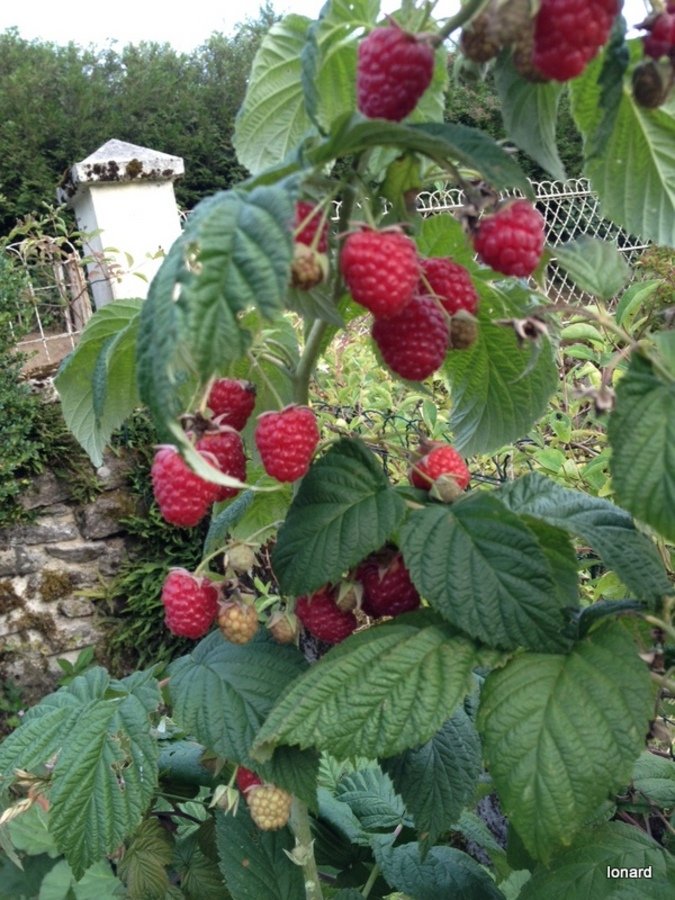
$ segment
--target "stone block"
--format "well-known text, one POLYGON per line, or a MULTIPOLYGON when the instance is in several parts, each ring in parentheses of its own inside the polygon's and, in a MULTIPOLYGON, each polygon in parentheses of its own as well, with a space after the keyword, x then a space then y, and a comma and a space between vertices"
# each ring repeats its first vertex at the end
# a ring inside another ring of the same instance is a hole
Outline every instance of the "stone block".
POLYGON ((123 457, 114 455, 111 451, 107 451, 104 455, 103 465, 96 470, 96 474, 104 491, 108 491, 123 487, 128 484, 129 475, 133 468, 133 462, 131 458, 127 456, 123 457))
POLYGON ((29 545, 30 546, 68 541, 80 537, 73 513, 69 511, 55 516, 41 517, 34 523, 13 528, 8 530, 9 544, 15 546, 29 545))
POLYGON ((136 505, 129 493, 120 489, 118 489, 101 495, 81 509, 78 517, 82 536, 88 541, 104 538, 121 533, 124 529, 120 520, 136 512, 136 505))
POLYGON ((52 472, 46 471, 33 479, 31 488, 20 496, 19 500, 24 509, 29 510, 54 505, 70 498, 70 488, 67 483, 58 479, 52 472))
POLYGON ((70 597, 57 602, 57 608, 59 613, 68 619, 86 618, 92 616, 95 611, 94 603, 82 597, 70 597))
POLYGON ((90 562, 98 559, 107 554, 107 547, 105 542, 92 542, 81 540, 75 540, 70 542, 58 544, 52 544, 46 547, 46 552, 49 556, 67 563, 72 563, 77 564, 90 562))
POLYGON ((18 566, 15 549, 0 550, 0 577, 9 576, 17 574, 17 564, 18 566))

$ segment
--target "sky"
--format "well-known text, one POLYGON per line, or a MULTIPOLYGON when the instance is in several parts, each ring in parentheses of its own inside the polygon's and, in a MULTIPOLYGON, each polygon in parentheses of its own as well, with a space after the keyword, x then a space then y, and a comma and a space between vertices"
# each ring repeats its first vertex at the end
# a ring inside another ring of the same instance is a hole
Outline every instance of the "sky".
MULTIPOLYGON (((171 6, 140 0, 116 0, 111 4, 98 6, 90 0, 67 0, 63 4, 50 0, 35 0, 25 3, 15 3, 4 0, 0 3, 0 32, 16 25, 22 38, 46 40, 65 45, 71 40, 80 45, 117 46, 144 41, 168 42, 180 51, 187 52, 202 44, 214 30, 231 35, 237 24, 249 18, 257 18, 261 0, 193 0, 175 7, 176 13, 170 13, 171 6)), ((325 0, 273 0, 273 7, 282 15, 293 11, 315 19, 325 0)), ((646 0, 625 0, 624 11, 629 24, 637 24, 645 17, 646 0)), ((458 0, 438 0, 436 7, 437 18, 451 15, 459 6, 458 0)), ((399 4, 392 0, 383 0, 383 10, 396 8, 399 4)))

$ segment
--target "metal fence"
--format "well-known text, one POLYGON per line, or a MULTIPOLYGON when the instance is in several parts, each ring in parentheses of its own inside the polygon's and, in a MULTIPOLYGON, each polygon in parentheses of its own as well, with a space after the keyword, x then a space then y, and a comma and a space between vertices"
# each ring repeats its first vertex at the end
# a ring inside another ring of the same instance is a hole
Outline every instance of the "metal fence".
MULTIPOLYGON (((84 263, 76 247, 64 238, 27 239, 6 248, 26 271, 27 284, 21 331, 29 334, 20 340, 19 348, 31 356, 30 368, 52 367, 75 347, 79 335, 92 313, 90 288, 84 263)), ((649 246, 601 217, 598 199, 586 179, 573 179, 565 182, 532 182, 537 207, 545 218, 548 244, 554 245, 585 235, 613 241, 630 264, 649 246)), ((418 198, 418 209, 423 216, 458 211, 462 205, 462 192, 458 189, 423 191, 418 198)), ((547 292, 552 301, 573 296, 577 302, 587 299, 569 280, 566 274, 552 262, 547 271, 547 292)), ((98 268, 105 275, 105 265, 98 268)))

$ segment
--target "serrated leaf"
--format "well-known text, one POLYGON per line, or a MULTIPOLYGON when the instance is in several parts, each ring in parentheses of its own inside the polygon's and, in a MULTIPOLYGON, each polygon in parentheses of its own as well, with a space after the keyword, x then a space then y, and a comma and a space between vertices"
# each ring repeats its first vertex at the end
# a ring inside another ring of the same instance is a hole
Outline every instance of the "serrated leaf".
POLYGON ((405 516, 405 501, 393 490, 378 461, 359 440, 342 439, 314 464, 302 481, 278 537, 273 554, 273 566, 283 593, 299 595, 310 592, 327 583, 338 579, 343 572, 383 545, 405 516))
POLYGON ((475 253, 458 219, 450 213, 435 213, 424 218, 420 226, 416 240, 419 253, 431 257, 452 257, 453 260, 471 271, 478 271, 475 262, 475 253))
POLYGON ((580 289, 604 300, 610 300, 623 288, 630 277, 630 269, 624 258, 615 245, 597 238, 583 236, 555 247, 555 261, 559 268, 563 269, 580 289))
POLYGON ((324 787, 320 787, 317 792, 318 810, 320 818, 328 822, 333 829, 343 835, 350 845, 369 846, 369 838, 358 819, 348 804, 340 802, 333 794, 324 787))
POLYGON ((65 422, 97 468, 102 464, 104 450, 114 430, 128 417, 139 402, 134 359, 141 300, 118 300, 97 311, 87 324, 76 349, 68 356, 55 379, 65 422))
POLYGON ((407 824, 406 810, 403 801, 397 794, 390 778, 379 766, 373 766, 345 775, 340 779, 335 795, 337 800, 348 805, 363 829, 370 832, 381 830, 393 830, 400 825, 407 824))
POLYGON ((665 809, 675 807, 675 762, 671 759, 666 758, 644 750, 636 762, 632 777, 634 788, 647 798, 650 802, 665 809))
POLYGON ((513 512, 539 518, 583 539, 600 555, 607 566, 615 571, 626 585, 641 599, 655 605, 672 589, 656 549, 646 536, 637 531, 630 515, 609 501, 565 488, 537 473, 531 473, 500 488, 498 496, 513 512))
POLYGON ((6 827, 9 833, 12 844, 16 850, 24 852, 31 856, 47 853, 51 856, 57 856, 58 852, 53 837, 49 831, 48 814, 42 807, 36 804, 20 815, 9 822, 6 827))
POLYGON ((622 325, 626 328, 630 328, 634 319, 641 311, 643 306, 657 291, 662 283, 658 278, 646 281, 641 281, 629 286, 623 294, 615 310, 615 317, 617 325, 622 325))
POLYGON ((29 869, 21 869, 7 856, 1 855, 0 860, 0 900, 22 900, 22 898, 37 898, 44 878, 50 870, 60 863, 46 855, 32 856, 29 869))
MULTIPOLYGON (((603 115, 600 100, 602 88, 598 80, 605 56, 601 55, 588 65, 582 75, 570 82, 572 110, 577 125, 583 136, 586 150, 594 154, 585 164, 584 170, 599 198, 602 215, 622 226, 630 233, 662 245, 675 246, 675 185, 672 174, 675 163, 675 116, 670 108, 647 109, 638 105, 634 99, 629 85, 624 81, 620 102, 605 136, 602 154, 598 154, 594 143, 603 115)), ((639 53, 639 42, 633 41, 632 45, 635 56, 639 53)))
POLYGON ((198 833, 194 833, 176 843, 174 855, 174 866, 180 878, 181 891, 190 900, 227 900, 231 895, 226 891, 221 873, 217 863, 205 856, 199 845, 198 833))
POLYGON ((246 804, 240 804, 236 817, 216 813, 216 832, 220 866, 228 890, 233 900, 296 900, 305 894, 302 869, 290 860, 287 854, 293 850, 295 841, 288 827, 275 831, 260 831, 251 820, 246 804))
POLYGON ((443 371, 448 379, 452 404, 449 425, 454 436, 453 445, 464 455, 490 452, 527 434, 534 422, 546 412, 549 399, 558 386, 558 375, 550 342, 544 337, 539 338, 540 346, 519 346, 513 328, 494 322, 499 319, 520 318, 532 312, 529 293, 517 284, 508 289, 476 281, 480 297, 478 339, 469 349, 452 351, 447 356, 443 371))
POLYGON ((498 853, 504 853, 504 848, 498 842, 492 832, 484 821, 474 812, 464 808, 452 830, 462 834, 464 838, 469 840, 477 844, 484 849, 498 853))
POLYGON ((40 887, 38 900, 99 900, 110 897, 122 896, 123 886, 119 879, 113 874, 110 864, 106 861, 100 861, 91 866, 80 879, 76 880, 74 873, 66 860, 60 860, 45 876, 40 887))
POLYGON ((567 655, 524 654, 511 660, 503 669, 490 673, 482 689, 477 726, 482 735, 488 766, 506 813, 531 854, 546 864, 560 847, 568 845, 609 794, 623 787, 629 778, 635 760, 643 746, 653 703, 653 692, 648 671, 638 656, 632 640, 616 622, 602 623, 567 655))
POLYGON ((471 688, 471 673, 479 655, 472 644, 443 625, 407 624, 401 616, 396 622, 353 635, 334 648, 291 685, 280 698, 258 735, 252 755, 264 760, 278 744, 293 744, 327 750, 339 759, 361 755, 371 758, 393 755, 430 738, 471 688))
POLYGON ((519 896, 519 900, 540 900, 543 896, 550 900, 568 900, 572 897, 591 897, 595 900, 637 900, 671 896, 675 887, 675 868, 671 857, 665 849, 641 830, 617 821, 581 833, 570 848, 554 858, 550 866, 537 868, 519 896), (607 877, 607 868, 642 868, 652 866, 652 878, 629 881, 607 877))
POLYGON ((558 106, 563 89, 561 85, 553 82, 533 83, 525 80, 515 71, 509 53, 502 53, 495 63, 494 73, 495 85, 501 101, 502 118, 508 137, 556 180, 565 180, 566 176, 556 142, 556 126, 558 106))
POLYGON ((163 900, 169 884, 168 874, 166 868, 173 859, 173 844, 172 837, 157 819, 148 819, 141 824, 119 863, 118 874, 126 885, 130 900, 163 900))
POLYGON ((171 665, 169 687, 176 721, 190 734, 212 751, 237 763, 256 768, 248 753, 258 730, 283 688, 306 669, 307 663, 296 648, 288 645, 280 646, 259 630, 255 640, 243 646, 224 641, 219 631, 214 631, 198 644, 190 654, 177 660, 171 665))
POLYGON ((452 505, 434 505, 412 512, 401 531, 400 544, 406 565, 418 590, 441 615, 458 628, 494 647, 513 649, 522 646, 553 651, 560 650, 569 644, 562 634, 565 620, 553 580, 552 568, 536 536, 520 518, 509 511, 494 497, 481 492, 452 505))
POLYGON ((252 503, 256 494, 250 490, 242 492, 222 509, 212 516, 204 544, 204 556, 208 556, 222 545, 230 531, 243 516, 248 508, 252 503))
POLYGON ((372 841, 376 860, 386 880, 393 888, 402 891, 418 900, 447 900, 451 897, 460 897, 464 900, 504 900, 503 894, 497 887, 488 872, 466 853, 448 846, 433 846, 422 862, 419 844, 413 842, 392 848, 390 837, 375 837, 372 841))
POLYGON ((568 609, 578 607, 579 595, 578 562, 575 548, 567 533, 561 529, 524 514, 521 519, 534 534, 551 568, 555 590, 560 608, 568 609))
POLYGON ((388 773, 414 819, 417 831, 428 836, 420 842, 424 852, 434 843, 439 835, 450 827, 472 795, 481 769, 481 746, 475 727, 463 708, 459 707, 448 721, 425 743, 398 756, 382 761, 383 770, 388 773))
POLYGON ((616 387, 616 403, 608 424, 608 437, 612 450, 610 465, 614 487, 618 501, 635 516, 651 526, 668 540, 675 541, 675 377, 666 367, 657 365, 661 355, 666 358, 668 353, 675 353, 675 332, 664 332, 656 337, 656 346, 651 359, 633 351, 628 369, 616 387))

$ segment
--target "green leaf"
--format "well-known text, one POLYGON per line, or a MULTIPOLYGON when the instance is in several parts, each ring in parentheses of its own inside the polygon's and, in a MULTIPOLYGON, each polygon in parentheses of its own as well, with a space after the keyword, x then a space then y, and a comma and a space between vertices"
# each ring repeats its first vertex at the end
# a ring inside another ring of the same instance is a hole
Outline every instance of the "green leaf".
POLYGON ((540 84, 526 81, 515 71, 509 54, 503 53, 496 61, 494 72, 495 85, 501 102, 502 117, 507 135, 516 145, 533 159, 556 180, 565 180, 566 176, 556 143, 556 125, 558 106, 563 89, 562 85, 552 82, 540 84))
POLYGON ((675 541, 675 378, 665 365, 660 365, 662 348, 664 361, 669 353, 675 353, 675 332, 663 332, 656 337, 656 347, 649 358, 638 352, 633 352, 628 370, 618 383, 616 390, 616 403, 608 424, 608 438, 612 449, 610 468, 618 502, 639 519, 643 520, 670 541, 675 541))
POLYGON ((383 545, 405 516, 405 502, 392 488, 376 457, 358 440, 342 439, 314 464, 302 481, 278 537, 273 556, 273 566, 283 592, 297 595, 310 592, 330 581, 337 580, 343 572, 383 545))
MULTIPOLYGON (((599 198, 602 215, 622 226, 630 233, 662 245, 675 246, 675 185, 672 174, 675 163, 675 116, 672 108, 645 109, 635 102, 629 84, 624 81, 621 99, 604 140, 602 154, 596 153, 595 138, 602 121, 602 107, 599 103, 602 87, 597 80, 605 58, 601 55, 589 64, 582 75, 570 82, 573 115, 584 139, 585 148, 593 154, 586 162, 584 170, 599 198)), ((639 42, 632 42, 635 54, 639 52, 639 42)))
POLYGON ((504 507, 494 496, 478 493, 452 505, 432 505, 411 514, 401 532, 400 546, 415 586, 434 608, 455 626, 494 647, 514 649, 520 646, 553 651, 567 647, 567 641, 561 634, 565 622, 550 563, 537 538, 523 521, 504 507))
POLYGON ((662 757, 648 751, 644 751, 637 760, 633 772, 633 782, 634 788, 647 798, 651 803, 666 809, 675 807, 675 762, 671 759, 662 757))
POLYGON ((173 839, 157 819, 148 819, 142 823, 126 850, 118 866, 118 874, 126 885, 130 900, 163 900, 169 884, 168 874, 165 867, 171 863, 173 856, 173 839))
POLYGON ((459 707, 448 721, 425 743, 398 756, 383 761, 383 768, 391 777, 395 787, 412 815, 418 832, 428 834, 422 845, 425 850, 435 843, 437 837, 451 826, 473 794, 481 768, 481 746, 475 727, 463 708, 459 707))
POLYGON ((464 900, 503 900, 503 895, 497 887, 488 872, 466 853, 448 846, 433 846, 423 862, 419 843, 410 843, 395 847, 391 847, 391 837, 379 837, 372 840, 376 860, 384 877, 392 887, 409 895, 417 900, 447 900, 453 896, 464 900))
POLYGON ((295 841, 288 827, 275 831, 260 831, 251 820, 246 804, 240 804, 236 817, 220 813, 216 815, 217 828, 216 832, 220 866, 228 890, 233 900, 298 900, 305 894, 301 868, 290 860, 287 854, 293 850, 295 841))
POLYGON ((556 264, 567 273, 580 289, 604 300, 609 300, 619 293, 630 277, 630 269, 623 255, 614 244, 586 235, 564 244, 556 245, 554 252, 556 264))
POLYGON ((276 704, 257 737, 253 755, 264 760, 278 744, 297 744, 303 747, 315 746, 341 758, 363 755, 370 758, 393 755, 430 738, 471 688, 471 671, 477 664, 478 654, 473 645, 443 625, 414 624, 415 618, 401 617, 396 621, 351 636, 334 648, 291 685, 276 704))
POLYGON ((527 434, 533 423, 546 412, 549 399, 558 386, 558 375, 550 342, 544 337, 539 338, 539 347, 519 345, 513 329, 493 320, 519 318, 531 313, 531 296, 517 283, 508 288, 476 281, 480 297, 478 338, 471 348, 449 352, 443 370, 449 382, 452 405, 449 425, 454 437, 453 443, 462 454, 487 453, 527 434))
POLYGON ((606 565, 617 573, 622 580, 639 598, 655 606, 671 589, 663 564, 653 543, 644 535, 637 531, 630 515, 609 501, 565 488, 537 473, 531 473, 499 489, 498 497, 515 513, 536 517, 583 539, 600 555, 606 565))
POLYGON ((89 456, 95 467, 102 465, 104 450, 113 432, 131 413, 139 403, 134 358, 141 300, 118 300, 97 311, 87 324, 76 349, 66 359, 55 380, 61 401, 63 414, 67 425, 89 456))
POLYGON ((58 856, 58 851, 48 827, 48 814, 37 803, 7 824, 11 842, 16 850, 24 852, 32 856, 46 853, 52 856, 58 856))
POLYGON ((113 873, 109 861, 99 861, 90 867, 81 878, 77 880, 66 860, 62 860, 45 875, 41 885, 38 900, 99 900, 122 896, 123 885, 113 873))
POLYGON ((647 281, 640 281, 629 286, 623 294, 616 308, 615 315, 616 323, 626 328, 630 328, 635 317, 642 311, 645 304, 658 290, 662 283, 658 278, 647 281))
POLYGON ((471 271, 479 271, 474 261, 475 253, 469 241, 459 220, 449 213, 436 213, 426 217, 422 220, 416 240, 419 253, 431 257, 451 257, 455 261, 471 271))
POLYGON ((20 869, 6 856, 0 855, 0 900, 25 900, 25 898, 37 898, 44 878, 55 865, 59 865, 56 860, 46 855, 32 856, 29 868, 20 869))
POLYGON ((231 895, 226 891, 221 873, 217 863, 205 855, 199 845, 199 836, 196 832, 177 842, 174 855, 174 866, 180 878, 181 889, 189 900, 227 900, 231 895))
POLYGON ((502 670, 491 672, 482 689, 477 725, 482 735, 488 766, 505 811, 531 854, 546 864, 561 846, 567 846, 610 793, 623 787, 630 777, 634 761, 642 749, 653 703, 653 692, 648 671, 637 654, 633 641, 617 623, 602 623, 566 655, 525 654, 511 660, 502 670))
POLYGON ((338 785, 335 796, 338 801, 347 804, 356 817, 363 830, 373 832, 380 830, 393 830, 400 825, 407 824, 406 810, 403 802, 396 792, 389 776, 377 766, 371 767, 343 776, 338 785))
POLYGON ((668 852, 640 829, 621 822, 608 822, 598 828, 582 832, 570 848, 556 857, 548 868, 538 867, 519 895, 519 900, 540 900, 543 896, 549 900, 567 900, 574 897, 591 897, 595 900, 638 900, 671 896, 675 887, 675 866, 668 852), (652 866, 652 878, 631 881, 607 878, 607 868, 637 868, 652 866))
POLYGON ((550 565, 553 577, 554 587, 560 608, 567 609, 578 607, 579 594, 578 563, 575 547, 567 534, 561 529, 550 525, 543 521, 523 514, 520 518, 535 535, 540 546, 550 565))
POLYGON ((295 647, 277 645, 260 629, 255 639, 244 647, 223 640, 219 631, 214 631, 198 644, 190 654, 177 660, 171 665, 169 687, 176 721, 190 734, 212 751, 237 763, 256 768, 248 753, 258 730, 283 688, 305 670, 307 663, 295 647))

